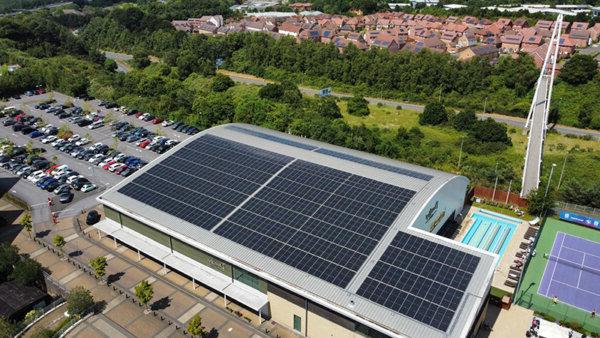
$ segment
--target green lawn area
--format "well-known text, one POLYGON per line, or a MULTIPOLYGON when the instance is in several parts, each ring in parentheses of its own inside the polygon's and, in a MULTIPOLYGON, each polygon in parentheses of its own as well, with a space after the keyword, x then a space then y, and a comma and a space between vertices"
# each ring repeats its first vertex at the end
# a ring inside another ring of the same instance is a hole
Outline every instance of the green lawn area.
POLYGON ((537 255, 532 258, 523 277, 520 288, 515 294, 516 300, 516 304, 550 316, 559 321, 573 322, 582 325, 586 331, 596 333, 600 333, 600 318, 598 317, 592 319, 589 312, 581 310, 560 302, 554 305, 551 299, 537 293, 548 260, 544 257, 544 253, 548 253, 551 251, 557 232, 562 232, 594 241, 600 242, 600 231, 570 223, 564 222, 558 219, 548 218, 541 231, 542 231, 536 247, 537 255))
MULTIPOLYGON (((496 153, 485 155, 462 154, 462 168, 458 169, 458 162, 461 139, 466 135, 448 126, 419 126, 418 121, 418 112, 407 110, 398 110, 394 108, 385 106, 370 105, 370 115, 363 117, 352 116, 346 113, 346 102, 342 100, 339 104, 344 118, 349 124, 356 125, 363 123, 368 126, 394 131, 400 127, 406 128, 419 127, 425 135, 424 150, 430 146, 426 143, 435 143, 433 147, 445 156, 444 161, 430 165, 436 169, 463 174, 471 177, 475 184, 489 185, 484 182, 477 182, 470 173, 474 173, 481 167, 493 167, 496 162, 512 169, 514 177, 512 186, 513 190, 520 189, 522 169, 527 141, 527 137, 521 128, 509 127, 509 135, 512 140, 513 146, 496 153)), ((552 163, 557 163, 557 170, 560 171, 566 155, 569 154, 565 165, 564 178, 575 178, 590 182, 600 181, 600 170, 589 170, 600 167, 600 141, 569 137, 555 133, 548 133, 545 144, 542 176, 548 176, 552 163)), ((557 186, 560 175, 555 172, 553 176, 552 185, 557 186)), ((509 182, 499 182, 500 188, 507 189, 509 182)))

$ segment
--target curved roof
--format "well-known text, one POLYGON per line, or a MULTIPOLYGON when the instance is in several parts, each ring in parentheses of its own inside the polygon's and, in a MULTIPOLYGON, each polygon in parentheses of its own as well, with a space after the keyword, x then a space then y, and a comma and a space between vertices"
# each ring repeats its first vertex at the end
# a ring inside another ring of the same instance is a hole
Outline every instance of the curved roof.
POLYGON ((99 201, 166 233, 349 317, 392 335, 440 337, 460 336, 473 319, 479 304, 487 291, 496 256, 410 227, 415 218, 440 188, 457 180, 466 182, 466 178, 357 151, 245 124, 228 124, 206 130, 190 138, 152 162, 99 197, 99 201), (393 281, 400 280, 403 273, 424 284, 443 288, 439 301, 404 286, 393 285, 380 269, 397 269, 393 281), (415 308, 402 308, 402 302, 384 299, 373 290, 393 291, 393 295, 405 294, 417 304, 415 308), (428 273, 436 263, 437 270, 452 271, 452 276, 428 273), (395 261, 409 256, 413 257, 412 263, 395 261))

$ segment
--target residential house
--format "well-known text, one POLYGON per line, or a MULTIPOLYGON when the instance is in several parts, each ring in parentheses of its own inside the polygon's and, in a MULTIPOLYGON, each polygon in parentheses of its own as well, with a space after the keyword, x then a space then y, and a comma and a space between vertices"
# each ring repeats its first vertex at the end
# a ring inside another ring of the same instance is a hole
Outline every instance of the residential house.
POLYGON ((288 8, 289 7, 295 11, 298 12, 306 11, 310 11, 312 8, 312 4, 310 3, 291 3, 293 4, 288 4, 288 8))
POLYGON ((466 33, 459 37, 457 43, 457 48, 464 48, 472 46, 475 46, 478 42, 477 38, 474 34, 470 33, 466 33))
POLYGON ((496 24, 502 31, 507 30, 512 28, 512 20, 507 18, 502 18, 498 20, 497 20, 496 24))
POLYGON ((388 34, 381 34, 375 38, 370 44, 371 48, 375 47, 379 48, 386 49, 391 52, 399 51, 401 47, 398 40, 393 36, 388 34))
POLYGON ((535 26, 535 27, 538 32, 543 31, 550 31, 552 28, 554 23, 553 21, 543 20, 538 20, 535 26))
POLYGON ((502 52, 507 53, 516 53, 520 50, 523 37, 520 35, 504 35, 500 37, 501 41, 501 48, 502 52))
POLYGON ((287 21, 281 24, 278 29, 279 34, 284 35, 296 37, 298 37, 298 36, 302 30, 302 29, 301 25, 295 24, 291 22, 287 21))
POLYGON ((218 27, 209 22, 205 22, 195 26, 194 30, 196 33, 203 34, 212 35, 216 33, 218 28, 218 27))
POLYGON ((513 23, 513 29, 522 30, 525 28, 529 28, 530 27, 528 22, 526 18, 517 18, 513 23))
POLYGON ((590 32, 589 32, 585 30, 581 31, 571 31, 571 32, 568 36, 573 42, 577 48, 584 48, 588 46, 591 43, 590 32))
POLYGON ((212 16, 203 16, 198 20, 200 21, 213 24, 213 25, 217 27, 221 27, 224 23, 224 20, 222 15, 214 15, 212 16))
POLYGON ((299 33, 298 38, 299 41, 306 40, 311 40, 316 42, 320 41, 320 31, 319 31, 315 29, 312 29, 308 30, 303 30, 299 33))
POLYGON ((467 24, 468 26, 473 27, 479 24, 479 20, 476 17, 472 16, 467 16, 463 18, 463 22, 467 24))
POLYGON ((599 40, 600 36, 600 24, 596 24, 590 28, 589 27, 587 31, 590 33, 590 38, 591 38, 593 42, 597 42, 599 40))
POLYGON ((567 57, 573 54, 575 51, 576 46, 573 40, 567 35, 562 35, 559 42, 559 54, 563 57, 567 57))
POLYGON ((332 41, 332 39, 336 36, 336 32, 332 30, 321 30, 320 33, 320 41, 324 43, 328 43, 332 41))
POLYGON ((501 45, 501 39, 497 36, 489 36, 484 38, 483 38, 481 42, 484 44, 493 45, 500 49, 501 45))
POLYGON ((444 31, 441 36, 440 39, 449 47, 455 47, 458 41, 458 35, 456 32, 450 31, 444 31))
POLYGON ((496 46, 483 44, 482 45, 470 46, 460 51, 458 55, 458 60, 464 61, 468 61, 474 57, 479 57, 486 58, 490 60, 497 60, 499 54, 499 50, 496 46))
POLYGON ((571 32, 576 31, 584 31, 588 29, 589 27, 589 23, 587 22, 573 22, 573 23, 571 26, 571 32))
POLYGON ((538 35, 533 35, 535 36, 530 36, 523 38, 521 47, 524 49, 527 48, 535 49, 536 48, 543 44, 543 42, 542 37, 538 35))
POLYGON ((190 21, 186 20, 173 20, 172 22, 171 20, 171 25, 177 30, 179 31, 190 32, 192 31, 192 27, 190 21))

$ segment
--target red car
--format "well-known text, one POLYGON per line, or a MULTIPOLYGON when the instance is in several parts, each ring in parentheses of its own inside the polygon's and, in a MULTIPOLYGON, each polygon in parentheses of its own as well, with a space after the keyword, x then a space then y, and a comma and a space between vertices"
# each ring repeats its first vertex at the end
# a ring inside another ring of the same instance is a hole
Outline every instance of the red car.
POLYGON ((44 171, 45 173, 49 174, 57 168, 60 166, 58 165, 54 165, 50 167, 44 171))
POLYGON ((139 145, 140 148, 146 148, 147 145, 151 143, 151 141, 150 140, 146 140, 142 142, 139 145))
POLYGON ((135 114, 136 118, 138 118, 145 113, 142 113, 144 112, 139 111, 135 114))
POLYGON ((153 119, 152 122, 153 124, 157 124, 162 123, 163 120, 161 118, 157 117, 153 119))
POLYGON ((46 92, 44 88, 39 88, 35 90, 36 94, 41 95, 41 94, 45 94, 46 92))
POLYGON ((128 166, 126 165, 122 165, 122 166, 116 169, 115 169, 114 173, 118 175, 120 175, 121 172, 128 168, 128 166))
POLYGON ((111 165, 117 162, 115 161, 110 161, 102 167, 104 170, 108 170, 111 165))

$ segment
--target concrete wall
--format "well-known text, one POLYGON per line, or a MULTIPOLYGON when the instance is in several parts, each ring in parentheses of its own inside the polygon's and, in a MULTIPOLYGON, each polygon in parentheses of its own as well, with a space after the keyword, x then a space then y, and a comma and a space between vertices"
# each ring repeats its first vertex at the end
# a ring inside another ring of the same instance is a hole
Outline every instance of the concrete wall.
POLYGON ((271 292, 267 293, 270 308, 271 320, 275 321, 278 323, 293 329, 294 324, 293 321, 294 315, 300 317, 302 321, 302 329, 301 334, 306 335, 306 323, 307 325, 306 311, 305 307, 302 307, 287 300, 271 292))

